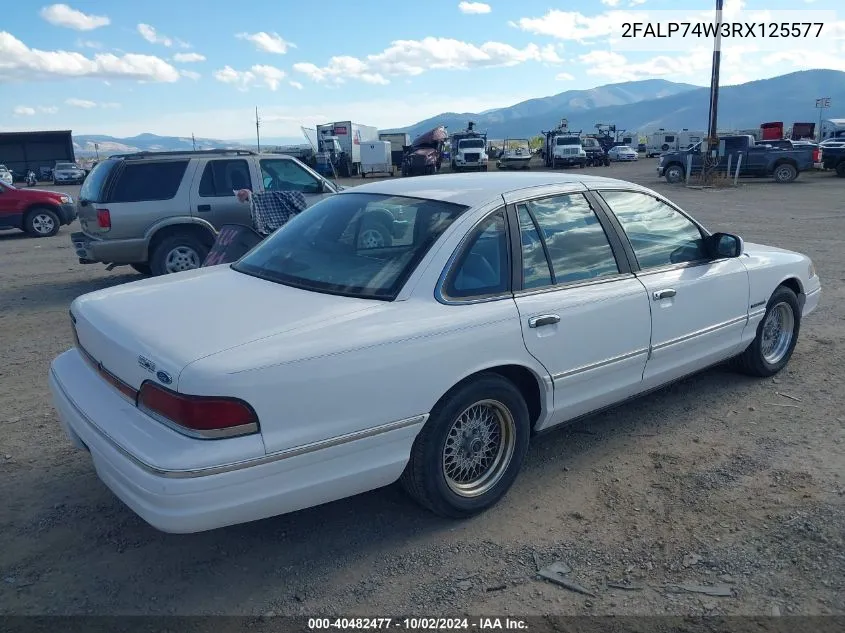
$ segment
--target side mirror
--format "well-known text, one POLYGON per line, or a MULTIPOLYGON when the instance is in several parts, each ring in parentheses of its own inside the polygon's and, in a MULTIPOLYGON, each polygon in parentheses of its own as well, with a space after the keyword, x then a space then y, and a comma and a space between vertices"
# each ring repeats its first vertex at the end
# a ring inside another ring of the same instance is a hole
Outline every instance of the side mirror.
POLYGON ((711 252, 714 258, 733 258, 741 256, 744 250, 744 243, 741 237, 732 234, 724 233, 715 233, 709 237, 711 248, 711 252))

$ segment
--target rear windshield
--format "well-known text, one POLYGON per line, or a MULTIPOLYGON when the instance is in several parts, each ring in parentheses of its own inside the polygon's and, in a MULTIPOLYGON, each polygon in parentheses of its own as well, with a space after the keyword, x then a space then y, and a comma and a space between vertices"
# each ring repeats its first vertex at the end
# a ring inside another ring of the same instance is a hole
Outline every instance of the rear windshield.
POLYGON ((372 299, 392 300, 436 240, 467 207, 433 200, 351 192, 329 196, 296 216, 232 266, 234 270, 274 282, 313 291, 372 299))
POLYGON ((71 163, 57 163, 55 169, 60 170, 69 170, 78 169, 78 168, 75 164, 71 163))
POLYGON ((118 161, 116 160, 106 160, 99 163, 94 167, 85 180, 80 190, 79 199, 91 202, 98 203, 105 201, 105 186, 109 175, 118 161))

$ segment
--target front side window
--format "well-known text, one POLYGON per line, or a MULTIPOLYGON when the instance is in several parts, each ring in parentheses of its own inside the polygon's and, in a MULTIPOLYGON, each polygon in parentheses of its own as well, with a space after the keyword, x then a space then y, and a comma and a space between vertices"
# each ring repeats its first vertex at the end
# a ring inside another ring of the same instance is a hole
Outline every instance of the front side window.
POLYGON ((490 215, 476 227, 455 265, 447 280, 445 291, 448 296, 454 298, 479 298, 504 294, 510 289, 510 270, 508 264, 508 243, 504 210, 490 215))
POLYGON ((618 219, 632 246, 640 267, 644 269, 702 260, 707 258, 702 234, 698 226, 681 213, 665 203, 645 193, 622 191, 604 191, 600 194, 618 219))
POLYGON ((189 160, 169 160, 168 161, 154 162, 125 163, 111 192, 109 202, 132 202, 170 200, 175 196, 186 170, 189 160))
MULTIPOLYGON (((551 267, 553 282, 557 284, 577 282, 619 273, 619 268, 604 229, 584 196, 578 193, 550 197, 525 203, 524 208, 534 219, 544 242, 551 267)), ((523 246, 524 258, 526 253, 523 246)))
POLYGON ((313 291, 391 301, 431 247, 451 223, 466 210, 464 206, 432 200, 350 192, 327 197, 293 218, 232 266, 234 270, 274 282, 313 291))
POLYGON ((316 178, 291 159, 261 159, 260 164, 264 189, 268 191, 298 191, 302 193, 322 193, 322 183, 316 178))
POLYGON ((204 168, 199 187, 199 197, 233 197, 238 189, 251 189, 251 180, 247 161, 242 159, 223 159, 209 161, 204 168))

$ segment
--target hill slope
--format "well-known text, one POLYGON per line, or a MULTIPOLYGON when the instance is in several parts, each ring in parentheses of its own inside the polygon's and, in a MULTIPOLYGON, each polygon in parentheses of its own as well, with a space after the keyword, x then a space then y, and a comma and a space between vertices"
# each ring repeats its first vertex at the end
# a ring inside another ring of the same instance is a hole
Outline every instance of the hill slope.
MULTIPOLYGON (((402 129, 414 135, 442 123, 452 130, 464 129, 468 120, 476 121, 478 130, 487 130, 489 138, 529 137, 552 127, 562 118, 568 118, 571 130, 593 131, 597 122, 616 124, 618 129, 645 131, 649 129, 705 129, 708 121, 709 89, 667 82, 664 95, 616 104, 602 103, 600 99, 591 101, 585 94, 598 91, 601 96, 621 87, 635 96, 648 94, 647 90, 632 91, 640 82, 598 87, 592 91, 571 91, 549 98, 561 106, 541 112, 525 105, 542 100, 533 100, 480 115, 473 113, 445 113, 402 129)), ((719 103, 719 129, 734 129, 753 128, 766 121, 783 121, 787 127, 796 121, 817 121, 818 113, 814 106, 816 96, 830 96, 834 105, 845 103, 845 72, 829 70, 809 70, 722 88, 719 103)), ((834 116, 835 110, 826 115, 834 116)))

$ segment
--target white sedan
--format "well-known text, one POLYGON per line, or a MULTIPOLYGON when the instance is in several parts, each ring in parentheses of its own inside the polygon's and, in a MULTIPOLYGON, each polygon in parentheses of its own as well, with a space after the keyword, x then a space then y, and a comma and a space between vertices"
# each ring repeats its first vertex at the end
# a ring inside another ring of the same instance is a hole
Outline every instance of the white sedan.
POLYGON ((638 153, 632 148, 628 146, 614 146, 608 152, 608 156, 611 161, 618 161, 622 162, 627 161, 638 161, 638 153))
POLYGON ((144 520, 166 532, 196 532, 285 513, 375 489, 399 480, 414 499, 436 513, 456 518, 473 515, 497 502, 513 484, 534 434, 630 398, 730 358, 741 371, 764 378, 780 372, 793 354, 801 322, 819 304, 820 281, 808 256, 743 241, 733 234, 709 232, 670 201, 643 186, 608 178, 540 173, 496 173, 397 179, 359 186, 329 197, 294 218, 238 261, 96 291, 76 299, 69 308, 77 345, 54 360, 48 378, 61 424, 76 446, 89 450, 99 477, 144 520), (373 217, 384 218, 386 212, 408 226, 386 243, 371 245, 357 238, 373 217))

